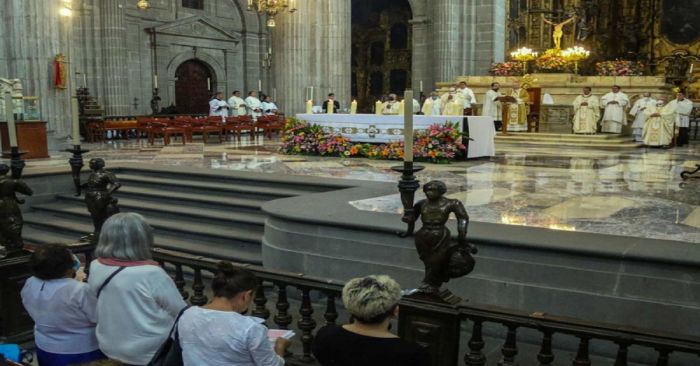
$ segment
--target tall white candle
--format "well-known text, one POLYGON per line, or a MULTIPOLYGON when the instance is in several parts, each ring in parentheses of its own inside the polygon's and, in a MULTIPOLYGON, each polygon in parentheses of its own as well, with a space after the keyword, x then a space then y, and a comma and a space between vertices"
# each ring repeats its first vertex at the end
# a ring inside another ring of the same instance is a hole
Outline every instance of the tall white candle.
POLYGON ((75 95, 73 98, 72 96, 71 106, 72 128, 72 135, 73 145, 80 145, 81 141, 80 140, 80 136, 79 113, 79 108, 78 99, 75 95))
POLYGON ((258 91, 262 91, 262 84, 260 78, 258 81, 258 91))
POLYGON ((17 141, 16 128, 13 111, 14 109, 11 93, 9 91, 4 93, 4 101, 6 116, 10 146, 11 147, 18 147, 17 141))
MULTIPOLYGON (((154 74, 154 88, 157 89, 158 89, 158 78, 157 74, 154 74)), ((209 81, 208 82, 209 84, 209 81)))
POLYGON ((412 162, 413 160, 413 92, 410 90, 406 90, 404 94, 404 100, 407 101, 404 105, 404 162, 412 162))
POLYGON ((420 88, 419 90, 422 94, 423 90, 423 82, 424 81, 420 80, 420 88))
POLYGON ((207 78, 207 90, 211 90, 211 82, 210 78, 207 78))

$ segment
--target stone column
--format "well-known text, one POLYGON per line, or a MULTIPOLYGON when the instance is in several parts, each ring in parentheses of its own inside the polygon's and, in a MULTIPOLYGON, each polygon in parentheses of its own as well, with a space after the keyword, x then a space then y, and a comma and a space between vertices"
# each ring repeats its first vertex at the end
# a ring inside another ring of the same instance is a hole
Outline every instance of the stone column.
POLYGON ((434 81, 431 76, 429 60, 430 60, 428 22, 428 18, 424 16, 419 17, 415 17, 409 22, 412 26, 412 34, 413 38, 412 47, 412 88, 415 93, 419 93, 421 80, 423 84, 423 91, 427 96, 434 88, 434 81))
POLYGON ((475 43, 474 72, 478 75, 487 75, 491 62, 503 62, 505 51, 506 0, 493 0, 488 2, 478 2, 474 18, 476 23, 475 28, 475 34, 472 36, 475 43))
POLYGON ((127 36, 124 15, 125 9, 124 0, 103 0, 96 4, 100 7, 100 14, 102 22, 101 32, 102 52, 103 59, 102 82, 105 112, 108 115, 129 114, 130 108, 128 94, 128 77, 126 40, 127 36))
POLYGON ((273 55, 273 71, 280 107, 288 116, 304 111, 305 87, 314 86, 314 104, 320 104, 328 93, 333 92, 343 108, 349 108, 350 99, 351 59, 351 0, 306 0, 299 2, 299 10, 293 14, 285 13, 277 17, 277 26, 272 33, 273 55))
POLYGON ((462 44, 466 38, 474 35, 465 35, 458 31, 461 27, 461 14, 466 6, 465 1, 461 0, 443 0, 434 2, 434 10, 432 26, 432 38, 434 42, 433 56, 432 60, 434 69, 434 76, 437 82, 452 81, 463 72, 461 69, 462 62, 461 55, 462 44))

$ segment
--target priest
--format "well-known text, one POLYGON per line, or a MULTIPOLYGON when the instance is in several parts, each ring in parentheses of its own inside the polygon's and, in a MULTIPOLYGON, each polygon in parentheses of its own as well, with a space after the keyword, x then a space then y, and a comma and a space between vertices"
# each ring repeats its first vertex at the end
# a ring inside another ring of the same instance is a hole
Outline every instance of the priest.
POLYGON ((678 133, 677 146, 686 146, 689 142, 689 125, 690 117, 693 107, 693 103, 685 97, 685 93, 683 91, 679 91, 675 99, 668 104, 674 111, 674 118, 675 126, 678 127, 678 133))
POLYGON ((388 95, 388 99, 387 101, 383 103, 382 112, 383 115, 398 115, 400 112, 400 103, 398 100, 397 95, 392 93, 388 95))
POLYGON ((508 131, 518 132, 521 131, 527 131, 527 121, 528 111, 529 95, 526 89, 521 87, 520 81, 515 80, 512 85, 512 88, 509 95, 515 99, 518 103, 512 103, 508 105, 508 111, 509 115, 508 124, 508 131))
POLYGON ((477 100, 473 91, 473 90, 466 86, 468 85, 463 81, 459 83, 458 91, 462 95, 464 111, 464 115, 472 115, 473 113, 472 104, 476 104, 477 100))
POLYGON ((646 116, 642 134, 644 145, 651 147, 666 147, 671 145, 674 137, 675 105, 667 104, 664 96, 657 100, 656 105, 647 107, 644 112, 646 116))
POLYGON ((239 90, 235 90, 232 95, 228 100, 228 104, 230 109, 231 116, 241 116, 246 115, 247 105, 245 101, 241 97, 241 93, 239 90))
POLYGON ((247 99, 246 97, 245 101, 248 111, 248 113, 254 120, 262 114, 262 102, 258 99, 256 91, 249 91, 247 99))
POLYGON ((633 132, 636 142, 640 143, 643 141, 642 137, 642 133, 645 123, 647 116, 645 112, 647 108, 656 106, 656 100, 651 97, 651 93, 645 92, 643 95, 643 97, 636 101, 630 111, 630 115, 634 117, 634 121, 632 125, 633 132))
POLYGON ((577 97, 573 103, 574 111, 573 128, 574 134, 595 134, 597 131, 597 124, 600 117, 600 103, 598 97, 592 95, 592 91, 591 87, 583 87, 583 93, 577 97))
POLYGON ((443 116, 463 116, 463 100, 455 94, 449 95, 445 103, 443 104, 442 113, 443 116))
POLYGON ((449 100, 454 100, 458 102, 459 103, 464 103, 463 100, 463 96, 457 89, 457 85, 454 85, 449 88, 448 92, 444 93, 441 97, 441 102, 443 109, 443 111, 449 100))
POLYGON ((220 116, 223 122, 228 114, 228 107, 227 103, 223 100, 225 95, 221 92, 217 92, 214 98, 209 102, 210 108, 209 116, 220 116))
POLYGON ((425 100, 422 109, 422 113, 427 116, 437 116, 441 114, 441 100, 437 92, 432 92, 429 98, 425 100))
POLYGON ((619 85, 614 85, 611 92, 608 93, 601 98, 602 105, 605 110, 602 123, 602 133, 611 133, 620 134, 622 131, 622 126, 626 124, 627 120, 625 110, 629 104, 629 99, 627 95, 621 91, 619 85))
POLYGON ((500 84, 494 81, 491 85, 490 90, 487 91, 485 97, 483 104, 482 116, 488 116, 494 118, 494 123, 496 130, 500 130, 502 123, 502 105, 500 100, 503 96, 499 90, 500 88, 500 84))

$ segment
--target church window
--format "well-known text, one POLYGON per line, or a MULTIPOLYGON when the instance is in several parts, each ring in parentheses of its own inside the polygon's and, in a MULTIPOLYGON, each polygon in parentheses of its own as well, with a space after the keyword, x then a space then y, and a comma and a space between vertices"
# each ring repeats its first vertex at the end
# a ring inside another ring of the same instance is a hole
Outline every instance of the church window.
POLYGON ((406 25, 402 24, 396 24, 392 26, 391 31, 390 40, 391 38, 391 49, 406 49, 408 45, 408 33, 406 25))
POLYGON ((204 9, 204 0, 182 0, 182 7, 187 8, 202 10, 204 9))

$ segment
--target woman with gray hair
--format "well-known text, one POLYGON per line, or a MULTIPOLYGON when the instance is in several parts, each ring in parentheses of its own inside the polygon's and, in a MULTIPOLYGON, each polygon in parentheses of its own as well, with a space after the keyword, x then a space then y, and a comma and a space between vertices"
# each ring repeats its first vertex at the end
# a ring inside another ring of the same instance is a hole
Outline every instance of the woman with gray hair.
POLYGON ((151 250, 153 243, 153 230, 141 215, 134 213, 119 213, 110 217, 103 225, 95 253, 97 258, 90 265, 89 287, 97 299, 97 323, 96 334, 100 348, 109 358, 131 365, 146 365, 167 337, 177 315, 186 305, 174 283, 168 275, 156 262, 152 261, 151 250))
POLYGON ((430 355, 422 348, 416 344, 405 342, 389 331, 390 321, 399 314, 399 302, 402 296, 402 290, 397 282, 385 275, 372 275, 367 277, 351 279, 343 288, 342 299, 345 307, 352 316, 354 322, 341 326, 330 325, 320 329, 314 340, 312 351, 322 366, 427 366, 431 364, 430 355))

